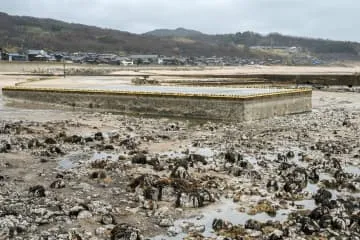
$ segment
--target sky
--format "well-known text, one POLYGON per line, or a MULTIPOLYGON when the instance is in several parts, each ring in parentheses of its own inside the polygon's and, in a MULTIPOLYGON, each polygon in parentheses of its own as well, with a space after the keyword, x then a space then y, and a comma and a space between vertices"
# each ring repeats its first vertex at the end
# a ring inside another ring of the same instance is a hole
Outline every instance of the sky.
POLYGON ((252 31, 265 34, 275 32, 288 35, 332 39, 337 40, 360 41, 360 22, 359 17, 360 1, 354 0, 1 0, 0 11, 13 15, 22 15, 46 18, 52 18, 68 22, 79 23, 137 33, 142 33, 160 28, 166 28, 173 29, 179 27, 197 30, 209 34, 234 33, 248 31, 252 31))

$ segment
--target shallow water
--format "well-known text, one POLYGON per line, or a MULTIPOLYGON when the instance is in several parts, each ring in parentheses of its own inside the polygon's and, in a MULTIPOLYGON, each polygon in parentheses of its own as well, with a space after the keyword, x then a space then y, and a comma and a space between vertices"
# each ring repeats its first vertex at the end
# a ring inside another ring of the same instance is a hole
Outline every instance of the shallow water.
POLYGON ((110 160, 117 160, 118 155, 114 154, 110 154, 105 152, 98 152, 93 152, 85 153, 83 152, 79 153, 75 153, 68 155, 65 157, 60 159, 58 165, 60 169, 64 169, 68 170, 76 167, 79 162, 82 161, 92 161, 105 159, 110 160))
POLYGON ((80 160, 81 161, 86 160, 90 158, 92 154, 80 152, 82 153, 76 153, 70 154, 66 156, 63 158, 61 158, 58 164, 59 168, 62 169, 68 170, 76 167, 80 160))
POLYGON ((163 152, 159 153, 160 157, 165 157, 171 159, 175 159, 179 158, 179 159, 188 157, 190 153, 191 154, 198 154, 202 156, 203 156, 209 160, 215 156, 216 156, 217 152, 217 151, 210 149, 212 148, 203 147, 205 148, 189 147, 188 146, 189 154, 187 154, 183 152, 175 151, 171 151, 163 152))
POLYGON ((247 220, 252 219, 262 222, 265 222, 270 220, 275 221, 285 221, 290 210, 278 210, 276 217, 270 217, 267 213, 262 213, 254 215, 248 215, 247 213, 239 212, 240 204, 234 203, 232 199, 223 199, 217 204, 208 206, 199 210, 198 213, 194 213, 192 217, 181 219, 174 222, 174 227, 180 232, 177 236, 171 237, 164 235, 157 236, 149 239, 156 240, 161 240, 165 239, 180 240, 184 238, 187 234, 182 231, 181 226, 183 222, 190 222, 196 225, 205 225, 205 232, 202 234, 206 237, 211 237, 215 235, 212 229, 212 224, 214 219, 216 218, 224 220, 229 221, 234 224, 245 224, 247 220))
POLYGON ((343 167, 345 172, 356 175, 356 176, 360 175, 360 168, 357 166, 349 165, 345 165, 347 166, 343 167))

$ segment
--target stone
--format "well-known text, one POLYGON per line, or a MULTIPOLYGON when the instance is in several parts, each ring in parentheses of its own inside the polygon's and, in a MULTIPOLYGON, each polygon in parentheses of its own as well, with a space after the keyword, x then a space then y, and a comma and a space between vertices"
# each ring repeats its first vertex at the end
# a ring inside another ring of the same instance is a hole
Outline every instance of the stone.
POLYGON ((174 225, 173 221, 171 219, 167 218, 163 218, 159 223, 159 226, 164 227, 170 227, 174 225))
POLYGON ((80 211, 77 217, 77 219, 88 219, 92 218, 92 213, 88 211, 84 210, 82 211, 80 211))

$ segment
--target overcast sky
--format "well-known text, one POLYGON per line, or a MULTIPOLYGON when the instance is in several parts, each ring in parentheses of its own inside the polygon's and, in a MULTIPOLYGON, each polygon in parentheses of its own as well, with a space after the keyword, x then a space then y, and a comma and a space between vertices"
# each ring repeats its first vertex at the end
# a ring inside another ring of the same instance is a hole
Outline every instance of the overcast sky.
POLYGON ((248 30, 263 33, 277 32, 290 35, 327 38, 331 39, 360 41, 360 21, 359 17, 360 1, 356 0, 1 0, 0 10, 13 15, 22 15, 51 18, 72 22, 86 24, 138 33, 142 33, 159 28, 172 28, 183 27, 197 30, 207 33, 229 33, 242 32, 248 30))

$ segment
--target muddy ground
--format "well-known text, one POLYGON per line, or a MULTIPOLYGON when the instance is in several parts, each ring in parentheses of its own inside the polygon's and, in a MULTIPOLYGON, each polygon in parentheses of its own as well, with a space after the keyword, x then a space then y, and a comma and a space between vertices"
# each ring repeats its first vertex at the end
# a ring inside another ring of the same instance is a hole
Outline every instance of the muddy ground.
MULTIPOLYGON (((313 112, 245 123, 205 122, 201 121, 155 118, 143 118, 106 113, 84 112, 33 105, 19 106, 0 98, 0 239, 194 239, 360 239, 359 169, 360 159, 359 131, 360 117, 360 94, 352 93, 314 91, 313 96, 313 112)), ((4 79, 1 84, 8 85, 22 79, 4 79)))

